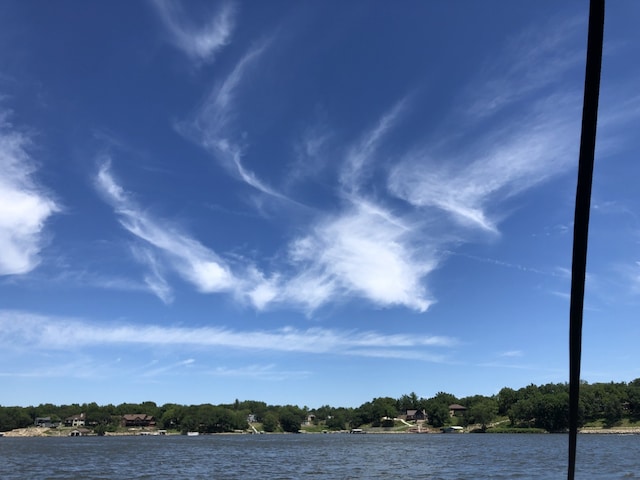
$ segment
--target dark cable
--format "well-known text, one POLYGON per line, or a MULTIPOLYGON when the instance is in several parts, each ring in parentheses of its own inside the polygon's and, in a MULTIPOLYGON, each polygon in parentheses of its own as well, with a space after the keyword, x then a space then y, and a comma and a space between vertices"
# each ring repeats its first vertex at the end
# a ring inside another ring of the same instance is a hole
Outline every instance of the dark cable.
POLYGON ((605 5, 604 0, 591 0, 590 5, 585 81, 582 122, 575 210, 570 311, 569 354, 569 397, 569 451, 568 480, 574 480, 579 409, 580 370, 581 354, 583 309, 585 285, 590 204, 594 161, 603 41, 605 5))

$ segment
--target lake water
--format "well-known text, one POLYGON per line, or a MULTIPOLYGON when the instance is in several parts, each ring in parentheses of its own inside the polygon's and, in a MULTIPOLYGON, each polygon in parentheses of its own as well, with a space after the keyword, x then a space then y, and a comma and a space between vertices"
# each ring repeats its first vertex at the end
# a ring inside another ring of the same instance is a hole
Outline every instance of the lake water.
MULTIPOLYGON (((179 436, 20 438, 0 438, 0 479, 201 479, 381 479, 398 478, 458 480, 471 479, 565 479, 568 435, 520 434, 405 435, 377 434, 356 435, 342 434, 301 434, 297 435, 221 435, 191 437, 179 436)), ((576 479, 627 479, 640 478, 640 435, 580 435, 578 439, 578 461, 576 479)))

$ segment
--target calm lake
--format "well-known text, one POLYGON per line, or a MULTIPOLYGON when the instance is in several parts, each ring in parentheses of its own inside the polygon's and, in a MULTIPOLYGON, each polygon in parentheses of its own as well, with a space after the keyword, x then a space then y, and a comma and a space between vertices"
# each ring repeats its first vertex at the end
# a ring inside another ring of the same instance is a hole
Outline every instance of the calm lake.
MULTIPOLYGON (((238 479, 254 478, 269 479, 378 479, 399 478, 438 479, 566 479, 567 435, 462 434, 458 435, 323 434, 302 435, 248 435, 137 437, 0 438, 0 478, 7 479, 238 479)), ((581 435, 578 439, 578 464, 576 477, 583 479, 617 479, 640 478, 640 435, 581 435)))

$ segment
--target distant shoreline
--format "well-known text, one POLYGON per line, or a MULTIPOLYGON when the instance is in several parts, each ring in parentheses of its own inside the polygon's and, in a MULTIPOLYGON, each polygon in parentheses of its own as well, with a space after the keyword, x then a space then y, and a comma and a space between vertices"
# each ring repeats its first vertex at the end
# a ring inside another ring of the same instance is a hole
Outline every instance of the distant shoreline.
MULTIPOLYGON (((50 437, 59 438, 68 436, 71 430, 62 430, 38 427, 27 427, 4 432, 0 432, 0 436, 5 437, 19 438, 50 437)), ((581 428, 578 433, 582 434, 625 435, 640 435, 640 427, 594 428, 581 428)), ((142 431, 118 432, 106 432, 104 436, 147 436, 155 430, 146 430, 142 431)), ((405 434, 409 435, 422 434, 441 434, 441 432, 423 432, 419 433, 413 432, 391 431, 377 431, 373 432, 364 432, 372 434, 405 434)), ((201 434, 204 435, 238 435, 253 434, 249 432, 239 433, 228 432, 224 433, 219 433, 201 434)), ((180 433, 174 432, 168 432, 164 435, 171 436, 181 435, 180 433)), ((302 435, 311 434, 319 434, 322 432, 306 432, 302 435)), ((286 433, 274 432, 267 435, 282 434, 286 433)), ((98 436, 92 433, 84 436, 98 436)), ((331 432, 334 433, 349 433, 347 432, 331 432)), ((496 434, 505 433, 509 433, 507 432, 496 433, 496 434)), ((156 434, 153 436, 162 436, 156 434)))

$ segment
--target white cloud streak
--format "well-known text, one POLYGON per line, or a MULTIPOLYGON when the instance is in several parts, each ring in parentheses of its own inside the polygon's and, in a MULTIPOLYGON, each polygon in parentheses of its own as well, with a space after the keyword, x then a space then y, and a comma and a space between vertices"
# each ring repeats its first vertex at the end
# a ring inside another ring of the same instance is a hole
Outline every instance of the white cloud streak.
POLYGON ((28 136, 16 130, 7 120, 8 113, 0 111, 0 169, 3 173, 0 177, 0 275, 26 274, 36 268, 40 261, 39 255, 45 242, 44 231, 46 221, 61 209, 55 201, 34 179, 35 165, 28 152, 30 141, 28 136))
POLYGON ((176 362, 172 364, 158 367, 146 370, 145 372, 141 374, 144 377, 154 377, 160 375, 165 374, 169 372, 178 370, 181 374, 184 372, 185 367, 189 367, 195 363, 195 359, 190 358, 182 361, 176 362))
POLYGON ((264 330, 242 331, 219 327, 171 327, 135 324, 113 324, 101 326, 73 319, 45 317, 24 312, 0 310, 0 342, 5 345, 38 347, 47 350, 61 350, 69 348, 91 348, 130 345, 155 348, 172 346, 185 348, 214 347, 269 352, 347 355, 421 359, 431 361, 440 361, 444 356, 431 354, 426 349, 455 347, 459 343, 457 339, 451 337, 408 334, 386 334, 370 331, 346 330, 341 331, 321 328, 298 329, 287 327, 275 330, 264 330))
POLYGON ((499 356, 504 357, 521 357, 523 356, 523 352, 519 350, 509 350, 511 351, 506 351, 499 354, 499 356))
MULTIPOLYGON (((236 281, 226 263, 213 252, 194 239, 184 234, 170 224, 161 224, 139 208, 116 182, 111 174, 109 161, 104 161, 97 176, 96 185, 109 203, 113 206, 122 226, 133 235, 154 247, 166 257, 181 277, 196 287, 199 291, 207 293, 233 290, 236 281)), ((151 266, 151 273, 146 280, 152 290, 164 301, 170 300, 170 292, 156 264, 155 256, 143 254, 144 263, 151 266)))
POLYGON ((268 365, 250 365, 243 367, 236 367, 232 368, 226 367, 218 367, 214 369, 206 371, 207 375, 219 377, 250 378, 253 380, 266 381, 298 380, 310 377, 312 372, 304 370, 279 370, 273 363, 268 365))
POLYGON ((290 164, 286 182, 290 186, 317 176, 328 164, 327 153, 325 149, 332 136, 328 126, 320 121, 315 125, 308 127, 294 144, 293 149, 295 152, 295 160, 290 164))
POLYGON ((529 189, 565 171, 576 161, 579 136, 580 104, 578 95, 564 93, 545 95, 536 101, 532 101, 516 121, 511 117, 504 126, 485 131, 477 138, 471 138, 465 141, 460 138, 455 138, 456 145, 446 143, 435 148, 425 145, 416 148, 394 167, 389 178, 389 192, 419 208, 435 208, 445 212, 460 225, 471 228, 478 228, 486 232, 498 233, 497 225, 503 212, 491 212, 499 202, 529 189))
POLYGON ((188 18, 180 2, 173 0, 153 0, 153 4, 157 12, 171 36, 172 43, 192 59, 199 62, 210 62, 214 60, 216 54, 229 43, 235 24, 235 9, 231 3, 223 4, 217 13, 205 25, 197 26, 188 18))
POLYGON ((374 159, 376 151, 387 133, 394 127, 401 116, 406 102, 405 100, 401 100, 388 112, 382 117, 374 128, 366 133, 357 145, 350 148, 341 173, 341 183, 349 192, 354 193, 359 189, 363 169, 367 164, 371 164, 374 159))
POLYGON ((234 100, 237 95, 236 91, 239 87, 247 70, 251 68, 259 59, 267 47, 269 42, 267 41, 249 51, 241 58, 228 76, 220 83, 214 87, 208 97, 198 110, 194 120, 189 124, 181 124, 178 129, 184 134, 199 143, 216 157, 221 164, 234 176, 248 185, 264 194, 285 200, 284 196, 258 178, 256 174, 244 166, 242 160, 244 153, 244 141, 234 139, 233 124, 237 116, 234 110, 234 100))
POLYGON ((163 267, 161 262, 153 253, 150 249, 140 248, 133 247, 132 250, 134 255, 141 263, 146 264, 149 268, 149 273, 145 275, 144 280, 149 290, 152 292, 166 304, 168 304, 172 302, 174 298, 173 292, 171 287, 166 280, 162 273, 163 267))

